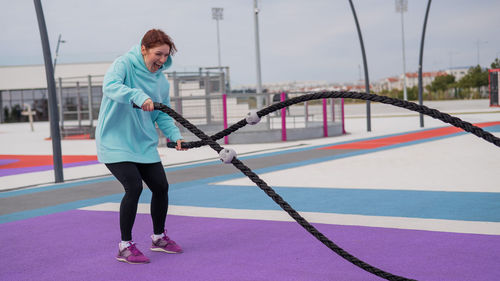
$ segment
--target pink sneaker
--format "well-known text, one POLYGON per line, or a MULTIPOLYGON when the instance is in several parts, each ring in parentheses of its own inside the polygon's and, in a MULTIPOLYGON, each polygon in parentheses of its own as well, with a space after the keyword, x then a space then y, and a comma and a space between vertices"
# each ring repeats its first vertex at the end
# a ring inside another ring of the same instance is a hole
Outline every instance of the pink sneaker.
POLYGON ((116 258, 119 261, 125 262, 131 264, 142 264, 149 263, 150 261, 141 251, 137 249, 134 242, 131 242, 131 245, 121 251, 120 249, 116 258))
MULTIPOLYGON (((176 242, 172 240, 166 235, 166 230, 163 237, 155 241, 153 240, 152 243, 151 250, 154 251, 170 253, 174 254, 178 253, 182 253, 183 251, 180 246, 176 244, 176 242)), ((152 238, 153 239, 153 235, 152 238)))

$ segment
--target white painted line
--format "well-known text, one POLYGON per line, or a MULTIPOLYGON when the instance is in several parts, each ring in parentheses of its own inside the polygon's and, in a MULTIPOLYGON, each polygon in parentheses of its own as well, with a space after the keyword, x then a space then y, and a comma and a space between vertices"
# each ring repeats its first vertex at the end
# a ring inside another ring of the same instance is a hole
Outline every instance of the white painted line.
MULTIPOLYGON (((500 235, 500 223, 496 222, 466 221, 416 218, 377 216, 354 215, 311 212, 301 212, 299 213, 311 223, 333 224, 403 229, 461 233, 495 235, 500 235)), ((183 216, 234 219, 247 219, 273 221, 294 221, 286 212, 277 210, 257 210, 201 207, 169 205, 169 214, 183 216)), ((104 203, 96 205, 82 208, 79 210, 98 211, 113 211, 118 212, 120 203, 104 203)), ((138 207, 138 213, 143 214, 149 214, 150 204, 141 203, 138 207)))

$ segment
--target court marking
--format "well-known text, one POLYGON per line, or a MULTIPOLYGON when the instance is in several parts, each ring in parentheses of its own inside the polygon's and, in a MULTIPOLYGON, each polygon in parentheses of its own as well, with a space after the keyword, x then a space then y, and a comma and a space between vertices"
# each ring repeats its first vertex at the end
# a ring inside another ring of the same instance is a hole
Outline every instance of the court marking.
MULTIPOLYGON (((262 173, 310 164, 352 156, 405 146, 428 141, 466 134, 464 131, 463 133, 457 133, 430 139, 423 139, 379 148, 363 150, 356 152, 338 156, 319 158, 312 160, 292 163, 255 170, 258 173, 262 173)), ((95 183, 114 180, 113 176, 100 179, 66 184, 55 185, 25 190, 6 192, 0 195, 0 197, 8 197, 28 193, 39 192, 52 189, 61 188, 74 187, 82 184, 91 183, 95 183)), ((241 177, 240 173, 219 176, 177 184, 172 189, 178 188, 189 187, 194 185, 205 184, 241 177)), ((28 211, 0 216, 0 222, 19 220, 40 215, 36 210, 30 210, 28 211)), ((77 208, 82 206, 82 202, 78 201, 77 202, 64 204, 61 207, 55 206, 48 208, 48 213, 67 210, 71 209, 71 206, 77 208)), ((264 157, 271 155, 286 153, 290 151, 281 151, 252 156, 248 156, 248 158, 264 157)), ((204 165, 210 165, 210 163, 201 163, 180 167, 176 167, 171 169, 185 169, 189 167, 204 165)), ((307 148, 295 149, 291 151, 297 150, 312 149, 328 146, 329 145, 321 145, 307 148)), ((387 136, 368 138, 371 139, 379 139, 387 136)), ((364 140, 354 140, 349 142, 358 142, 364 140)), ((500 122, 488 122, 488 124, 496 123, 500 122)), ((397 135, 403 135, 408 133, 402 133, 397 135)), ((476 217, 471 220, 478 220, 476 217)))
MULTIPOLYGON (((0 159, 9 160, 12 162, 0 165, 0 177, 19 174, 23 174, 33 172, 44 171, 53 169, 53 159, 52 155, 0 155, 0 159), (11 161, 16 160, 18 161, 11 161)), ((93 155, 63 155, 62 158, 63 167, 66 168, 78 166, 91 165, 99 163, 97 160, 97 156, 93 155)))
MULTIPOLYGON (((299 212, 305 219, 312 223, 375 227, 445 232, 492 235, 500 235, 500 222, 459 221, 435 219, 427 219, 400 217, 372 216, 345 214, 340 214, 317 212, 299 212)), ((285 221, 292 222, 295 220, 283 211, 277 210, 260 210, 225 208, 201 207, 191 206, 169 205, 169 215, 213 218, 258 220, 269 221, 285 221)), ((120 203, 114 202, 109 202, 80 208, 78 210, 93 211, 104 211, 119 212, 120 203)), ((138 214, 150 214, 150 203, 140 203, 138 206, 138 214)))
MULTIPOLYGON (((319 149, 335 145, 341 145, 380 139, 389 137, 400 136, 413 133, 433 130, 435 129, 422 129, 424 130, 419 130, 393 134, 368 138, 359 139, 320 145, 316 145, 302 148, 293 149, 282 151, 272 152, 255 155, 239 157, 240 160, 260 158, 314 149, 319 149)), ((40 187, 33 187, 28 189, 0 192, 0 198, 15 196, 30 193, 42 192, 47 190, 72 187, 76 185, 90 184, 115 179, 111 176, 102 178, 87 180, 83 180, 78 182, 54 184, 51 184, 40 187)), ((371 149, 362 150, 336 157, 332 157, 327 159, 318 159, 317 163, 325 161, 360 155, 367 153, 382 151, 388 149, 397 148, 445 138, 467 134, 466 132, 460 132, 458 133, 452 134, 430 139, 422 139, 417 141, 413 141, 405 143, 401 143, 390 146, 371 149)), ((220 161, 210 161, 208 162, 193 164, 177 167, 165 168, 166 172, 203 166, 207 165, 220 164, 220 161)), ((486 122, 474 124, 476 125, 483 126, 487 132, 491 128, 492 132, 500 131, 500 125, 494 125, 496 124, 500 124, 500 120, 496 122, 486 122)), ((277 169, 286 169, 292 167, 296 167, 313 163, 305 161, 295 165, 282 166, 277 169)))

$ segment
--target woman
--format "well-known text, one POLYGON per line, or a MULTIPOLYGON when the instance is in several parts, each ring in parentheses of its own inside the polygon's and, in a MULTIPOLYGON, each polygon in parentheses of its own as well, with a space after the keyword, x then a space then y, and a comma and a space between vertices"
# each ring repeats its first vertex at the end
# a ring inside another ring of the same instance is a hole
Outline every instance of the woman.
POLYGON ((169 253, 181 253, 183 249, 166 235, 165 222, 168 205, 168 182, 157 149, 159 137, 155 125, 159 127, 166 137, 177 143, 176 150, 181 150, 182 137, 172 118, 160 111, 154 111, 153 100, 170 106, 169 84, 162 71, 168 68, 172 62, 171 57, 177 49, 170 37, 160 30, 152 29, 145 34, 140 44, 133 47, 129 52, 115 60, 105 75, 103 83, 103 95, 96 132, 96 137, 98 160, 106 165, 111 172, 123 186, 125 191, 120 207, 120 220, 121 240, 117 260, 129 263, 148 263, 149 259, 138 249, 132 239, 132 230, 136 215, 139 198, 142 191, 142 181, 144 181, 152 192, 151 207, 151 215, 153 223, 153 230, 151 250, 169 253), (139 105, 141 109, 132 108, 132 104, 139 105))

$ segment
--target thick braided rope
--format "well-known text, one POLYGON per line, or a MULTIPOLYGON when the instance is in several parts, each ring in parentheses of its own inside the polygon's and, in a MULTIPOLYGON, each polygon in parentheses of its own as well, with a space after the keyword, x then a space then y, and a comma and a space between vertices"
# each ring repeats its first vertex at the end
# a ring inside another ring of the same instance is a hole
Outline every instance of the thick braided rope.
MULTIPOLYGON (((234 157, 231 163, 245 175, 249 178, 270 197, 285 211, 298 223, 312 235, 329 248, 343 258, 364 270, 378 276, 388 280, 414 280, 392 274, 375 267, 357 258, 341 248, 320 232, 296 211, 289 204, 250 169, 239 160, 234 157)), ((155 109, 160 110, 166 113, 207 144, 218 153, 223 149, 218 143, 172 109, 163 104, 155 103, 155 109)))
MULTIPOLYGON (((257 112, 258 117, 265 116, 275 111, 291 105, 307 101, 328 98, 348 98, 373 101, 396 106, 421 113, 467 131, 499 147, 500 147, 500 139, 480 128, 458 118, 431 108, 411 102, 378 95, 355 92, 334 91, 332 92, 319 92, 303 95, 286 100, 282 102, 271 105, 257 112)), ((246 119, 243 119, 226 129, 208 138, 214 140, 218 140, 230 134, 247 125, 246 119)), ((188 142, 183 143, 183 147, 188 148, 193 148, 202 146, 208 144, 204 139, 200 141, 188 142)), ((169 147, 175 147, 176 143, 170 142, 166 145, 169 147)))

